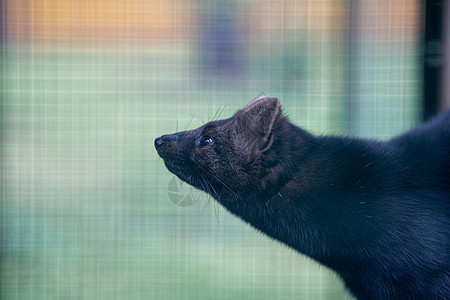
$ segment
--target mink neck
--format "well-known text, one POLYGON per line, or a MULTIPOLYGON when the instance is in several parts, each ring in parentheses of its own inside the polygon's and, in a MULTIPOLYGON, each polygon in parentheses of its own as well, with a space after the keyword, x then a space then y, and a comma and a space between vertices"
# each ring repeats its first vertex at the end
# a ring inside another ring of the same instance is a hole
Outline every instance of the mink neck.
POLYGON ((302 131, 297 132, 303 136, 303 145, 291 148, 284 155, 288 160, 295 163, 288 164, 282 178, 278 178, 280 185, 266 189, 266 193, 261 190, 238 196, 227 192, 223 196, 232 201, 221 201, 228 210, 259 230, 335 270, 356 267, 362 252, 366 254, 372 242, 379 238, 377 231, 371 230, 376 236, 367 236, 361 228, 370 229, 373 225, 375 216, 368 216, 368 206, 359 204, 379 192, 377 178, 372 178, 371 174, 376 173, 377 167, 375 161, 379 154, 372 151, 370 145, 358 140, 341 140, 337 138, 313 138, 302 131), (347 173, 341 173, 344 168, 347 173), (354 224, 350 228, 347 224, 354 224))

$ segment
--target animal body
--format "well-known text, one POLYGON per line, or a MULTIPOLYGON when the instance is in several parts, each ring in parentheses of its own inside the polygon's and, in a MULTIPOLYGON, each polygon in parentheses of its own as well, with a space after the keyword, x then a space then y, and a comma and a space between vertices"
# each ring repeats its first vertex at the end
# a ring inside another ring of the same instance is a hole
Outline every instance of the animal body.
POLYGON ((265 234, 308 256, 336 272, 344 281, 348 290, 359 299, 450 299, 450 112, 445 113, 429 122, 388 141, 377 141, 358 138, 327 136, 315 136, 291 123, 282 113, 279 99, 264 96, 253 100, 231 118, 210 122, 196 129, 162 136, 155 140, 155 147, 169 170, 187 183, 210 194, 229 211, 265 234))

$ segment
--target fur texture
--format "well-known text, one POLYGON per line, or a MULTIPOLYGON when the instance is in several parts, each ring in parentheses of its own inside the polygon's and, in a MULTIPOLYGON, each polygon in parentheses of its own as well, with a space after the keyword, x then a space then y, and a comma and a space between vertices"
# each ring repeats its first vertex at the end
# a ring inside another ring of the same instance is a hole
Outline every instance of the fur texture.
POLYGON ((385 142, 343 137, 317 137, 293 125, 282 113, 278 98, 261 97, 255 99, 229 119, 211 122, 197 129, 163 136, 154 140, 157 151, 170 171, 191 185, 208 193, 232 213, 262 232, 323 264, 339 274, 350 291, 359 299, 450 299, 450 293, 450 111, 411 131, 385 142))

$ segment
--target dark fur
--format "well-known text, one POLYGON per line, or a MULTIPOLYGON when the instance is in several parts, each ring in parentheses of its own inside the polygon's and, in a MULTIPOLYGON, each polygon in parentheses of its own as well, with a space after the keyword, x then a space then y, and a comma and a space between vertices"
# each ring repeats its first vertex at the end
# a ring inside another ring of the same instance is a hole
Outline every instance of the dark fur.
POLYGON ((320 137, 314 136, 290 123, 282 114, 278 98, 261 97, 254 100, 229 119, 211 122, 197 129, 163 136, 155 141, 156 148, 169 170, 188 183, 209 193, 228 210, 261 231, 334 270, 341 276, 349 290, 359 299, 450 299, 450 263, 449 259, 450 213, 450 111, 428 123, 386 142, 342 137, 320 137), (198 144, 205 134, 214 138, 214 144, 202 147, 198 144))

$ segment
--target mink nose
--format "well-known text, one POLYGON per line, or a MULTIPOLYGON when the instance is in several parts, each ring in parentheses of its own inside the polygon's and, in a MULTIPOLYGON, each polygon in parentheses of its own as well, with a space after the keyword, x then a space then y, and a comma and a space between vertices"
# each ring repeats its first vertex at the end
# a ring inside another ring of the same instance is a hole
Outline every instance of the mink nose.
POLYGON ((155 146, 155 148, 158 148, 162 146, 163 142, 161 137, 157 137, 159 138, 156 138, 154 142, 155 146))

